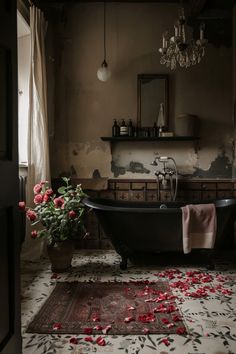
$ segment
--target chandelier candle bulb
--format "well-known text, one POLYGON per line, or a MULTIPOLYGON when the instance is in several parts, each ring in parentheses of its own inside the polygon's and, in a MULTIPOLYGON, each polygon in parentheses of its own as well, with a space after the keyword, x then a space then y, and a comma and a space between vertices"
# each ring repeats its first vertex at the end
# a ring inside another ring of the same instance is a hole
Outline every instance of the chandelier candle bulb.
POLYGON ((164 32, 162 38, 162 48, 159 48, 159 52, 161 53, 160 63, 166 66, 172 70, 175 70, 178 64, 181 67, 187 68, 200 62, 202 58, 205 54, 205 47, 208 41, 204 37, 204 33, 205 27, 202 23, 200 27, 199 39, 195 41, 193 37, 188 38, 188 34, 185 16, 183 6, 179 10, 179 14, 178 21, 174 23, 174 35, 169 37, 168 32, 164 32))
POLYGON ((178 26, 176 24, 174 27, 175 33, 175 37, 179 36, 178 35, 178 26))
POLYGON ((203 41, 204 39, 204 24, 201 24, 200 29, 200 40, 203 41))

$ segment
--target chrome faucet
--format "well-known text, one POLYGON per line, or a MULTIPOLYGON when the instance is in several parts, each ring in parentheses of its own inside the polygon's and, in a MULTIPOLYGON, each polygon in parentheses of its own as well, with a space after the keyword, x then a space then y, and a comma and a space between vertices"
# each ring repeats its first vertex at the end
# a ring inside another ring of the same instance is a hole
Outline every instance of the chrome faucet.
POLYGON ((168 182, 170 183, 171 197, 172 201, 176 199, 178 183, 178 174, 177 167, 175 161, 172 157, 161 156, 157 156, 151 163, 152 166, 158 166, 159 162, 163 164, 163 168, 162 169, 155 172, 155 176, 157 177, 157 182, 162 184, 162 186, 165 190, 168 186, 168 182), (167 162, 172 162, 174 168, 166 167, 167 162), (173 177, 175 180, 175 187, 173 184, 173 177))

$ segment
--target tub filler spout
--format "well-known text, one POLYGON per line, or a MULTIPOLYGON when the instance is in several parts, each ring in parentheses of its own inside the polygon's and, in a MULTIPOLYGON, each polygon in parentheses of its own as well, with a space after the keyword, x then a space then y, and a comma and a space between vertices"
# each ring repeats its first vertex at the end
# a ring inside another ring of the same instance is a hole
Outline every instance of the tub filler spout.
POLYGON ((156 171, 155 174, 157 182, 160 188, 160 184, 163 190, 164 189, 170 188, 171 200, 175 201, 177 195, 178 181, 178 173, 176 163, 174 159, 175 158, 164 156, 157 156, 151 163, 152 166, 157 166, 161 164, 161 169, 156 171), (172 164, 171 168, 168 164, 172 164))

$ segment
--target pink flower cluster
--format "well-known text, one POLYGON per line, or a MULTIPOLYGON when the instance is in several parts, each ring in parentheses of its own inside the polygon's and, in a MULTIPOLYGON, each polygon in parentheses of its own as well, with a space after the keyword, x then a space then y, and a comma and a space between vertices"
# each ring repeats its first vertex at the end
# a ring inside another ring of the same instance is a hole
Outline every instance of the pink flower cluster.
POLYGON ((57 189, 60 194, 58 198, 49 186, 47 181, 42 181, 34 186, 33 190, 34 194, 34 200, 35 208, 26 207, 24 200, 19 202, 19 206, 20 210, 25 211, 28 220, 35 225, 41 222, 44 230, 40 229, 39 231, 33 230, 30 237, 34 238, 49 236, 49 232, 46 232, 50 229, 50 241, 54 236, 58 242, 60 236, 63 241, 68 234, 72 238, 73 236, 78 234, 79 223, 77 223, 77 219, 82 218, 83 208, 81 200, 84 195, 80 185, 77 185, 75 190, 69 183, 69 178, 63 178, 63 182, 67 184, 57 189))

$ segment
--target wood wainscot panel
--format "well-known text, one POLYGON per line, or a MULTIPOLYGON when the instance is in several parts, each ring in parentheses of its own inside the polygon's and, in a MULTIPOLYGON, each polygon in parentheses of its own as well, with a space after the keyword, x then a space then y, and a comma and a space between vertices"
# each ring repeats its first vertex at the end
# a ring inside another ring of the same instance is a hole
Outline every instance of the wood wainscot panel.
POLYGON ((100 191, 100 197, 104 199, 109 199, 114 200, 115 198, 115 191, 111 190, 106 190, 108 191, 100 191))
POLYGON ((116 200, 128 201, 129 199, 129 191, 116 191, 116 200))
POLYGON ((217 190, 233 190, 233 183, 229 182, 218 182, 217 185, 217 190))
POLYGON ((210 191, 209 190, 207 191, 203 191, 202 194, 202 198, 203 200, 207 200, 216 199, 216 191, 212 191, 214 190, 210 191))
POLYGON ((156 182, 147 182, 147 188, 146 186, 147 190, 154 190, 158 189, 158 183, 156 182))
POLYGON ((217 194, 217 198, 222 199, 232 198, 233 196, 233 191, 231 190, 223 190, 219 191, 218 189, 217 194))
POLYGON ((130 190, 130 184, 132 183, 128 182, 117 182, 116 185, 116 190, 130 190))
POLYGON ((144 190, 146 186, 145 182, 132 182, 131 185, 131 189, 134 190, 144 190))
POLYGON ((164 201, 168 202, 166 201, 171 201, 171 195, 170 191, 166 190, 161 190, 160 193, 160 201, 164 201))
POLYGON ((216 183, 210 182, 206 182, 202 183, 202 190, 216 190, 216 183))
POLYGON ((143 191, 130 191, 129 198, 131 201, 135 201, 139 202, 141 201, 145 201, 145 192, 143 191))
POLYGON ((146 191, 146 200, 149 202, 154 202, 158 201, 158 192, 157 192, 153 190, 154 191, 146 191))

